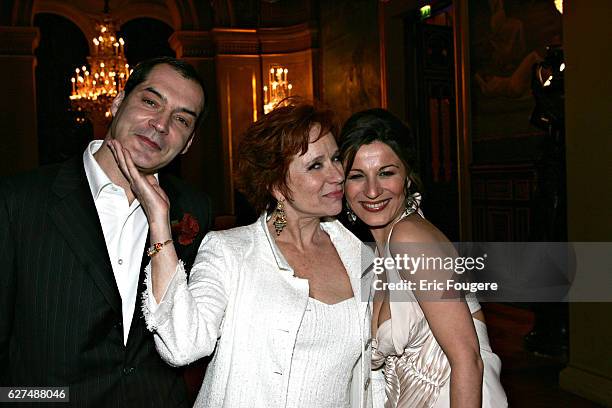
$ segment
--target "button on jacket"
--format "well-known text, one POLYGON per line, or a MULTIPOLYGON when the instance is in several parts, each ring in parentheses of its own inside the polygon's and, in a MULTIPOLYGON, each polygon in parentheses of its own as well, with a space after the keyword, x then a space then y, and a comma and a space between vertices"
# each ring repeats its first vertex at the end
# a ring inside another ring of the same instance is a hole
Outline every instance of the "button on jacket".
MULTIPOLYGON (((212 353, 216 346, 215 354, 209 366, 195 406, 200 407, 256 408, 285 407, 295 340, 308 302, 309 290, 307 280, 297 278, 276 245, 267 228, 263 214, 255 224, 230 230, 209 233, 202 242, 188 282, 182 265, 178 266, 160 304, 156 303, 149 283, 144 301, 145 315, 149 329, 154 332, 156 346, 163 359, 172 365, 184 365, 212 353)), ((354 295, 358 303, 361 334, 362 352, 352 372, 351 408, 371 407, 370 372, 371 346, 371 305, 373 273, 369 267, 373 253, 337 221, 321 222, 321 227, 330 237, 348 273, 354 295)), ((150 264, 147 268, 147 279, 150 284, 150 264)))

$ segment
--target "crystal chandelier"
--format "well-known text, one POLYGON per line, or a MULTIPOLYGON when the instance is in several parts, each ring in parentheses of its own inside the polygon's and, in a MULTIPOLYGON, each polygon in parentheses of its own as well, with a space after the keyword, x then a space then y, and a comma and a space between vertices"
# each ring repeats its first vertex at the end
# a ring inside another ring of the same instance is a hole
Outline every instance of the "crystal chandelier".
POLYGON ((287 81, 288 69, 280 66, 270 68, 268 79, 268 85, 263 86, 264 94, 264 114, 266 114, 273 110, 282 100, 292 95, 291 94, 292 85, 287 81))
POLYGON ((106 17, 103 22, 96 25, 98 35, 92 39, 93 47, 93 55, 86 58, 90 68, 85 65, 75 70, 75 75, 71 78, 72 86, 72 92, 69 98, 73 109, 84 112, 91 118, 101 118, 109 121, 111 114, 110 109, 112 101, 123 88, 131 71, 124 54, 125 41, 121 38, 117 38, 115 22, 110 17, 106 17))

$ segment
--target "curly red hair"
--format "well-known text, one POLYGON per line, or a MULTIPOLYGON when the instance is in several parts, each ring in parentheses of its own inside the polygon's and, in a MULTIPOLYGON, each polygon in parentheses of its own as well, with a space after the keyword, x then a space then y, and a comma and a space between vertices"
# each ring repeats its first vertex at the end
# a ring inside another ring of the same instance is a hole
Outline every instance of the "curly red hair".
POLYGON ((332 111, 325 109, 319 109, 311 104, 295 98, 289 98, 283 106, 278 107, 258 120, 249 127, 241 140, 238 150, 238 171, 237 184, 240 191, 244 193, 257 212, 260 213, 270 208, 275 208, 277 202, 272 193, 274 187, 287 198, 291 198, 291 193, 287 184, 289 166, 296 155, 302 155, 306 153, 310 140, 310 132, 313 126, 319 125, 319 133, 315 141, 330 132, 335 138, 338 134, 338 127, 332 111))

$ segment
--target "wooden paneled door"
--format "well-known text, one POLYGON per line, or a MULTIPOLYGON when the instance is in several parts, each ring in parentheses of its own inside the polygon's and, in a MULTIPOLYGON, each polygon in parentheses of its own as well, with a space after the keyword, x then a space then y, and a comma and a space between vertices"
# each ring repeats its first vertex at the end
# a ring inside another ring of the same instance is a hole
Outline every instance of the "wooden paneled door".
POLYGON ((426 217, 453 241, 459 241, 459 201, 457 171, 458 165, 456 125, 452 15, 452 5, 435 9, 430 18, 423 20, 416 13, 405 18, 406 70, 407 85, 406 96, 407 116, 416 137, 419 174, 423 182, 423 209, 426 217))

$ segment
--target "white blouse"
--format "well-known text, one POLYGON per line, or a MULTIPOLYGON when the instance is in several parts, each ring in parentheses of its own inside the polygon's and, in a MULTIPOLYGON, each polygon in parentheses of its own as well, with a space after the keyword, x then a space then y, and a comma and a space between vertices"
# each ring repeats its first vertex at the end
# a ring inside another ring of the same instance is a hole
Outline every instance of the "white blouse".
MULTIPOLYGON (((276 245, 267 228, 265 216, 263 214, 257 222, 249 226, 207 233, 200 247, 188 281, 183 266, 179 265, 159 305, 155 302, 150 283, 150 264, 147 268, 147 290, 144 297, 143 309, 148 328, 154 333, 156 347, 162 358, 173 366, 186 365, 217 350, 207 370, 195 407, 251 408, 286 407, 290 383, 294 381, 294 352, 298 334, 308 304, 309 294, 308 281, 296 277, 276 245)), ((363 265, 369 266, 374 254, 337 221, 321 222, 321 227, 330 237, 348 273, 357 306, 357 319, 359 326, 359 357, 351 372, 350 407, 371 407, 370 371, 371 355, 371 306, 373 273, 371 269, 364 270, 363 265)))
POLYGON ((350 406, 350 385, 352 369, 360 357, 361 345, 357 303, 353 297, 334 304, 327 304, 309 297, 307 307, 297 335, 290 377, 287 407, 298 408, 346 408, 350 406))

